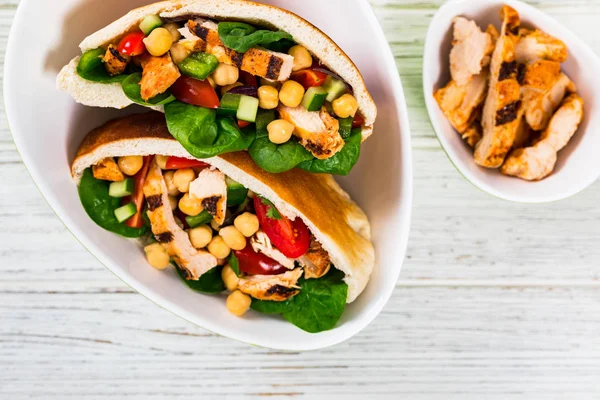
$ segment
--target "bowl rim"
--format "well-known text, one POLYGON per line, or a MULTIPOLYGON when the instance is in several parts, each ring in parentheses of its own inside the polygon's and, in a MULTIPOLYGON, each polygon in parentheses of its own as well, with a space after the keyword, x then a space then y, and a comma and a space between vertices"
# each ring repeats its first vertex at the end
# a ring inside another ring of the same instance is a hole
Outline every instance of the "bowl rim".
POLYGON ((440 47, 440 43, 436 40, 440 30, 440 20, 451 14, 453 18, 461 15, 454 10, 456 6, 472 3, 484 4, 491 7, 501 4, 506 4, 531 17, 530 19, 538 19, 544 25, 552 25, 554 30, 560 31, 561 39, 576 44, 579 52, 585 53, 585 58, 593 62, 600 69, 600 57, 594 53, 590 46, 563 24, 548 14, 520 0, 447 0, 436 12, 429 25, 425 41, 422 73, 423 77, 423 89, 426 107, 430 123, 441 146, 451 163, 462 176, 476 188, 499 199, 521 204, 541 204, 557 202, 567 199, 580 193, 588 188, 600 178, 600 169, 576 186, 568 190, 545 196, 526 196, 504 192, 493 185, 482 181, 465 167, 461 159, 454 151, 454 146, 448 141, 443 133, 444 129, 433 115, 439 108, 433 96, 433 89, 435 85, 435 79, 429 72, 431 63, 440 47))
MULTIPOLYGON (((243 338, 244 334, 238 330, 225 328, 218 323, 202 318, 198 319, 198 315, 184 310, 168 298, 155 294, 146 286, 116 272, 117 268, 104 254, 106 250, 102 249, 82 232, 67 212, 61 207, 48 184, 37 171, 29 166, 33 162, 24 143, 22 143, 18 128, 13 128, 19 124, 10 122, 17 121, 12 104, 7 101, 13 94, 12 86, 5 84, 16 72, 11 63, 5 63, 3 99, 8 128, 23 163, 33 182, 54 213, 76 240, 111 273, 136 292, 160 307, 198 327, 239 342, 271 349, 289 351, 312 351, 332 346, 350 339, 369 325, 381 312, 393 293, 395 285, 399 278, 406 255, 410 231, 413 199, 413 175, 411 135, 407 103, 401 79, 392 53, 382 28, 377 19, 374 11, 367 0, 354 0, 373 31, 383 50, 382 59, 391 78, 392 93, 397 103, 398 127, 400 136, 402 164, 402 173, 399 177, 403 203, 401 220, 405 222, 401 226, 399 246, 402 256, 395 276, 390 276, 387 285, 387 294, 374 299, 373 312, 356 320, 352 327, 342 331, 337 335, 322 336, 314 333, 312 341, 289 341, 286 345, 270 344, 269 338, 265 337, 262 342, 257 344, 243 338)), ((4 59, 16 59, 15 30, 22 24, 25 17, 23 10, 34 0, 22 0, 17 9, 10 32, 4 59)))

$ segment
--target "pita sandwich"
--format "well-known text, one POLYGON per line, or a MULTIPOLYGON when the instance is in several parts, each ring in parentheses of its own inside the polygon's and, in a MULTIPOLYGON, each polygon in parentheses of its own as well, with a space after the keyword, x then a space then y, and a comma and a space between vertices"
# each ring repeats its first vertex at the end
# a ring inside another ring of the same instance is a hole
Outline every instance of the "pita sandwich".
POLYGON ((192 158, 169 133, 162 114, 152 111, 115 120, 91 132, 83 141, 72 164, 72 174, 79 187, 81 201, 89 216, 103 228, 127 237, 153 236, 158 241, 146 247, 148 262, 158 268, 165 268, 171 259, 189 286, 202 292, 223 292, 225 287, 243 299, 251 300, 253 310, 281 315, 306 331, 317 332, 333 328, 339 319, 346 303, 352 303, 366 287, 374 266, 374 255, 369 222, 364 213, 338 185, 330 175, 309 173, 296 169, 280 174, 271 174, 256 166, 246 152, 230 153, 200 161, 192 158), (166 265, 160 265, 161 256, 166 259, 166 265))

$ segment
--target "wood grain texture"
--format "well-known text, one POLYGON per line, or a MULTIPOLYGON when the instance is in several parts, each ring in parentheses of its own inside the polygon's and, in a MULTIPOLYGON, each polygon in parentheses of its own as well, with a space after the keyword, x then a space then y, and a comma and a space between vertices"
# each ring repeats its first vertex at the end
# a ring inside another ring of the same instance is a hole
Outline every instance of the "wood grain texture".
MULTIPOLYGON (((600 183, 568 201, 534 207, 507 203, 484 194, 465 181, 448 160, 434 136, 423 102, 421 74, 423 42, 429 21, 443 1, 397 0, 371 0, 394 52, 407 95, 414 141, 415 169, 415 205, 411 238, 402 277, 388 306, 369 328, 348 342, 328 350, 303 354, 271 351, 229 341, 183 321, 131 291, 85 251, 57 219, 31 181, 12 142, 1 101, 0 122, 0 276, 0 398, 99 399, 116 396, 138 399, 161 398, 241 398, 286 397, 363 399, 367 398, 456 399, 589 399, 600 397, 600 209, 600 183)), ((561 20, 600 53, 600 35, 596 35, 600 12, 600 2, 593 0, 542 0, 529 2, 561 20)), ((5 43, 19 0, 0 0, 0 65, 4 64, 5 43)))

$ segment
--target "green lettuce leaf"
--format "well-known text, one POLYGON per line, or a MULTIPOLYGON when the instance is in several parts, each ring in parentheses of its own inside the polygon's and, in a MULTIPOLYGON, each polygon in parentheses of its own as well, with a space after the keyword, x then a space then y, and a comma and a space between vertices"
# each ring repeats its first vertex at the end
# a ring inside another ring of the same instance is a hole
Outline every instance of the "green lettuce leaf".
POLYGON ((257 30, 251 25, 239 22, 219 22, 218 29, 219 36, 225 46, 241 53, 245 53, 252 48, 258 46, 266 47, 271 45, 284 39, 290 41, 294 40, 291 35, 283 31, 257 30))

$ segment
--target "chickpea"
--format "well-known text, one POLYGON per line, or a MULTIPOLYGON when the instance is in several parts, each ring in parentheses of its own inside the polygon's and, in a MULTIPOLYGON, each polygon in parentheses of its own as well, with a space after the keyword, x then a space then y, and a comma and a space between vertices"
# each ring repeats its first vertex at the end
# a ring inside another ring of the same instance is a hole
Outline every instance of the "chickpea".
POLYGON ((238 82, 233 83, 233 84, 225 86, 221 88, 221 93, 222 97, 224 95, 231 90, 237 87, 243 86, 243 83, 239 82, 238 82))
POLYGON ((200 201, 191 198, 187 192, 179 201, 179 209, 185 214, 189 216, 196 216, 200 214, 204 209, 200 201))
POLYGON ((174 196, 169 196, 169 201, 171 208, 173 211, 177 209, 178 207, 179 200, 174 196))
POLYGON ((180 64, 184 60, 191 54, 191 49, 183 43, 177 42, 172 45, 170 50, 170 54, 173 61, 176 65, 180 64))
POLYGON ((155 158, 157 165, 163 170, 167 170, 166 165, 169 157, 167 156, 160 155, 156 155, 155 158))
POLYGON ((269 110, 277 108, 279 101, 279 92, 275 87, 263 85, 258 89, 259 105, 262 109, 269 110))
POLYGON ((120 157, 118 160, 118 165, 121 170, 125 175, 132 176, 136 175, 141 169, 143 165, 143 156, 128 156, 126 157, 120 157))
POLYGON ((247 212, 241 215, 236 218, 234 222, 234 226, 246 237, 252 237, 259 229, 259 221, 257 216, 251 213, 247 212))
POLYGON ((238 81, 239 77, 239 70, 237 67, 228 65, 228 64, 221 63, 215 70, 212 75, 213 79, 218 86, 225 86, 230 85, 238 81))
POLYGON ((313 62, 312 57, 308 50, 304 47, 300 45, 296 45, 291 48, 288 53, 294 57, 294 61, 293 72, 309 68, 311 67, 313 62))
POLYGON ((173 176, 173 180, 174 184, 181 193, 185 193, 189 192, 189 187, 191 183, 195 180, 196 174, 192 168, 186 168, 182 169, 176 170, 173 176))
POLYGON ((230 291, 232 292, 236 290, 238 286, 239 282, 239 278, 238 277, 233 270, 229 265, 227 265, 223 268, 221 276, 226 288, 230 291))
POLYGON ((217 232, 219 232, 221 228, 221 224, 220 226, 217 221, 213 219, 212 221, 211 219, 210 226, 213 227, 211 228, 217 232))
POLYGON ((182 35, 179 31, 179 27, 177 23, 169 23, 165 25, 164 24, 164 28, 170 32, 173 38, 173 42, 175 42, 179 41, 182 35))
POLYGON ((207 81, 209 82, 213 89, 215 89, 217 86, 214 80, 210 75, 208 78, 207 76, 207 81))
POLYGON ((208 245, 208 251, 214 256, 218 259, 222 259, 228 257, 231 251, 231 250, 224 241, 221 236, 215 236, 208 245))
POLYGON ((180 194, 180 192, 175 184, 174 179, 174 177, 175 171, 167 171, 163 174, 163 178, 167 187, 168 193, 171 196, 176 196, 180 194))
POLYGON ((237 290, 228 296, 226 302, 226 306, 229 311, 233 314, 241 318, 249 309, 252 301, 250 297, 238 290, 237 290))
POLYGON ((223 239, 226 245, 233 250, 243 250, 246 246, 246 237, 234 226, 228 226, 220 230, 219 234, 223 239))
POLYGON ((163 27, 160 27, 153 30, 143 41, 149 53, 153 56, 160 57, 167 53, 171 48, 174 42, 173 37, 169 30, 168 30, 163 27))
POLYGON ((279 93, 279 99, 285 106, 293 108, 297 107, 301 104, 305 91, 302 85, 295 81, 289 80, 284 83, 279 93))
POLYGON ((341 118, 345 118, 354 117, 358 109, 358 105, 357 101, 355 97, 349 94, 345 94, 339 98, 332 103, 333 109, 336 115, 341 118))
POLYGON ((212 229, 207 225, 204 225, 190 230, 189 233, 190 240, 193 246, 197 249, 202 249, 209 245, 210 242, 212 241, 213 235, 212 229))
POLYGON ((269 140, 273 143, 278 144, 282 144, 287 142, 290 140, 295 128, 294 124, 282 119, 278 119, 280 120, 275 120, 268 124, 267 129, 269 136, 269 140))
POLYGON ((170 257, 166 249, 159 243, 154 243, 150 245, 145 247, 144 250, 146 254, 146 258, 149 264, 154 268, 161 270, 166 269, 170 264, 170 257))

